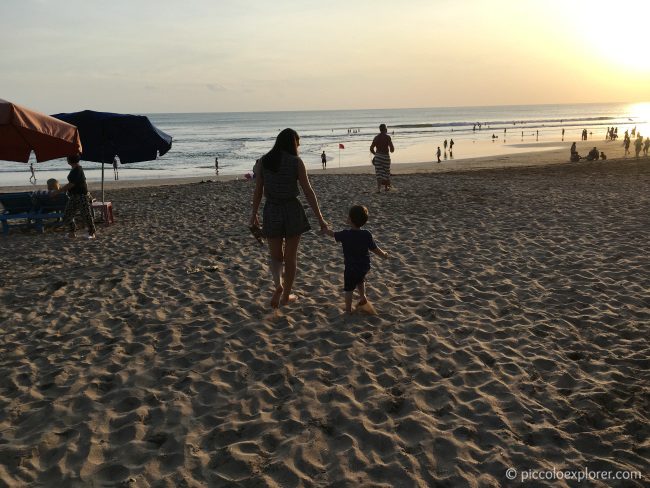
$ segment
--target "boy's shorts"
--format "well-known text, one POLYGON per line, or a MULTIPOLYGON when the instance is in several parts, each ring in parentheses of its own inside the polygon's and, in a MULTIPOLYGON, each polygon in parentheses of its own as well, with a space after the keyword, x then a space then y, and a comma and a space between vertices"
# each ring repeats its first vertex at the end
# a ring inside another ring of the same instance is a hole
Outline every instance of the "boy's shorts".
POLYGON ((346 268, 344 272, 344 291, 349 292, 355 290, 357 286, 365 281, 365 277, 367 273, 367 270, 350 269, 346 268))

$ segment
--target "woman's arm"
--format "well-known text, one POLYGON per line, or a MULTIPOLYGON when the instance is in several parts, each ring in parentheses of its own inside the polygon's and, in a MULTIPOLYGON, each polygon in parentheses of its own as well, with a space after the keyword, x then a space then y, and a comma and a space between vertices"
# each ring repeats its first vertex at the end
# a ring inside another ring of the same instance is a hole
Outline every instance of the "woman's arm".
POLYGON ((264 189, 264 182, 261 170, 256 175, 256 182, 253 197, 252 211, 249 226, 259 226, 258 211, 261 201, 264 189))
POLYGON ((304 164, 300 158, 298 165, 298 179, 304 194, 314 213, 320 224, 321 230, 327 229, 328 225, 321 214, 317 198, 309 181, 304 164))

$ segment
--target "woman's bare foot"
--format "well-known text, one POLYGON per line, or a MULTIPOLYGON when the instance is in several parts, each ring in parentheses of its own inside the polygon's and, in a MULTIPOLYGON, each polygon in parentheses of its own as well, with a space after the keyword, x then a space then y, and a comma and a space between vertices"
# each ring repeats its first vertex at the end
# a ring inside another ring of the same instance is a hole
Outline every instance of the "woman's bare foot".
POLYGON ((276 309, 278 308, 280 304, 280 300, 283 292, 283 288, 284 287, 280 286, 275 289, 275 290, 271 300, 271 304, 272 308, 276 309))
POLYGON ((289 294, 288 296, 282 295, 282 297, 280 300, 280 305, 286 305, 293 302, 297 301, 297 296, 293 294, 289 294))

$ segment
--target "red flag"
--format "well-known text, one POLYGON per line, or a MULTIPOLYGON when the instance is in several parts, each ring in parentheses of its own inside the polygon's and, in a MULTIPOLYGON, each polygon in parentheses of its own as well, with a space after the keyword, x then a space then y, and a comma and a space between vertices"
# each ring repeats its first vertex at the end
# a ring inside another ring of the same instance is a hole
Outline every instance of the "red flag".
POLYGON ((340 143, 339 144, 339 149, 345 149, 345 148, 344 144, 340 143))

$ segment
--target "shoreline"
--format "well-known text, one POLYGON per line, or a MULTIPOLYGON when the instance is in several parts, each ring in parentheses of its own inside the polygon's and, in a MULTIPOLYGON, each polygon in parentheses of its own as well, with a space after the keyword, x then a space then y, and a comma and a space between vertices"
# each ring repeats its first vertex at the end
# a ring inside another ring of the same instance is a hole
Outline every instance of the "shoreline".
MULTIPOLYGON (((533 150, 526 152, 452 160, 447 159, 438 164, 434 161, 426 161, 414 163, 396 163, 391 166, 391 175, 439 173, 462 173, 483 170, 546 166, 565 163, 570 164, 581 164, 579 163, 569 163, 568 154, 569 142, 546 142, 541 144, 554 147, 563 144, 567 148, 547 150, 533 150)), ((105 192, 126 188, 144 188, 181 185, 205 182, 217 182, 238 181, 245 180, 241 175, 208 175, 187 177, 111 180, 105 179, 105 192)), ((371 164, 365 165, 346 166, 339 168, 335 166, 325 169, 308 169, 308 175, 320 176, 329 174, 374 175, 374 170, 371 164)), ((600 141, 600 148, 605 147, 608 153, 608 159, 623 159, 623 148, 618 144, 606 144, 606 141, 600 141)), ((7 187, 0 186, 0 192, 34 191, 45 185, 16 185, 7 187)), ((576 144, 579 154, 586 154, 590 148, 594 146, 595 141, 581 141, 576 144)), ((89 190, 96 192, 101 189, 101 182, 95 181, 88 181, 89 190)), ((539 147, 539 144, 519 144, 524 147, 539 147)))

